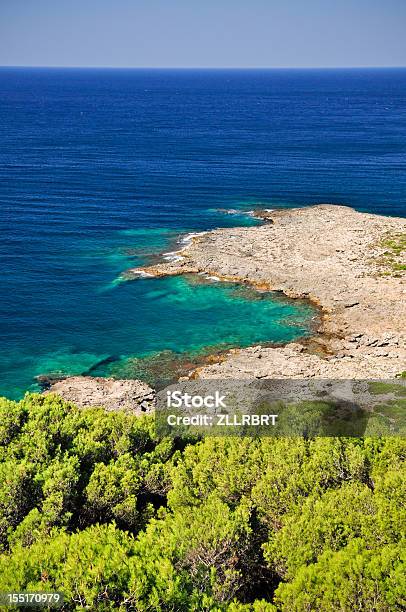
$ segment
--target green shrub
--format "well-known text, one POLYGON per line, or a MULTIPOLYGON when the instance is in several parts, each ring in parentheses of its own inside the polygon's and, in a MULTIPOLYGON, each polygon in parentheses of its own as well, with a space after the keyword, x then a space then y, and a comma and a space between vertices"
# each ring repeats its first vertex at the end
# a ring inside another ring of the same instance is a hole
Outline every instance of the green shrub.
POLYGON ((108 522, 114 519, 125 529, 135 531, 143 525, 143 517, 149 518, 152 511, 151 501, 157 507, 164 503, 168 479, 165 461, 170 459, 175 449, 171 440, 158 441, 155 435, 151 416, 139 418, 122 413, 107 413, 101 409, 79 409, 55 396, 29 395, 18 404, 0 399, 0 545, 4 551, 21 538, 22 543, 28 545, 38 536, 48 534, 53 527, 73 529, 99 522, 108 522), (156 481, 159 474, 159 488, 156 481))

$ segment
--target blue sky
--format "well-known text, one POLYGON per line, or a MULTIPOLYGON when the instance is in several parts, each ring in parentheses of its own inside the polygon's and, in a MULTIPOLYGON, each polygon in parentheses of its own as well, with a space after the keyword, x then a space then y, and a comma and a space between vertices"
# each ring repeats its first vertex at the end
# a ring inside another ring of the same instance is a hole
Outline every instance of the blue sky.
POLYGON ((157 67, 271 67, 406 66, 406 0, 76 0, 0 0, 0 65, 84 66, 157 67))

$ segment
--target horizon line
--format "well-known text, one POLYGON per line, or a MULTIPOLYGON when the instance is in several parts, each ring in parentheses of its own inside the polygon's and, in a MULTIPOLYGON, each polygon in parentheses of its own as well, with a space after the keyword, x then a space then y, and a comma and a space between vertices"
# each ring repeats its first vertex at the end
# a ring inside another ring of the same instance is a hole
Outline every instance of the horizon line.
POLYGON ((68 65, 26 65, 22 64, 10 65, 4 65, 0 64, 0 69, 5 68, 15 68, 44 69, 48 68, 53 69, 90 69, 129 70, 333 70, 382 69, 405 69, 406 65, 385 65, 381 66, 371 65, 343 66, 250 66, 116 66, 68 65))

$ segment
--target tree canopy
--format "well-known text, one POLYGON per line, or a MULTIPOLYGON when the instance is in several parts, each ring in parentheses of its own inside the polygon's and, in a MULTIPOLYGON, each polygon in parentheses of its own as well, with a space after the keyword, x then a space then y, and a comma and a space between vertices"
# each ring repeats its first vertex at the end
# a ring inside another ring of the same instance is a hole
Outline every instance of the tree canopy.
POLYGON ((80 409, 52 395, 31 395, 18 403, 0 399, 0 591, 62 591, 65 596, 64 609, 167 611, 210 610, 240 612, 364 610, 382 612, 406 609, 404 571, 406 508, 405 460, 406 442, 403 438, 253 438, 159 439, 155 434, 153 416, 138 417, 96 409, 80 409))

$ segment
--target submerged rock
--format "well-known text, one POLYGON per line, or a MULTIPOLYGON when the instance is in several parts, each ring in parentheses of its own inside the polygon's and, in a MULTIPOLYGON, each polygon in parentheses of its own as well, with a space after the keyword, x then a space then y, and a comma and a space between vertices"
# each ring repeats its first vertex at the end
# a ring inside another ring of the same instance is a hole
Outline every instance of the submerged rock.
POLYGON ((45 374, 36 376, 35 379, 36 381, 43 391, 48 390, 49 390, 52 385, 59 381, 63 380, 64 376, 60 374, 56 374, 50 373, 52 374, 45 374))

